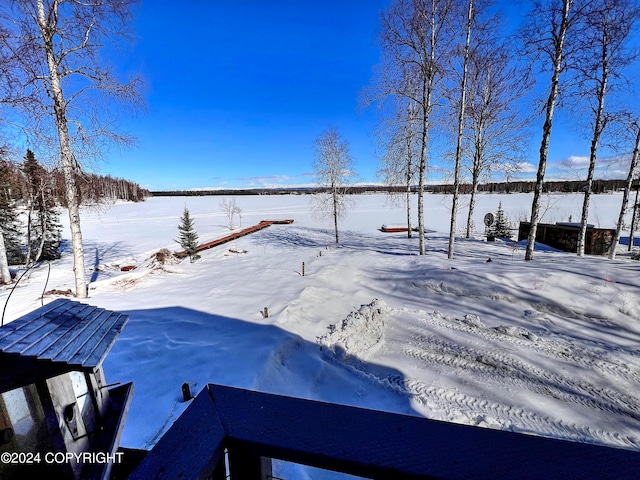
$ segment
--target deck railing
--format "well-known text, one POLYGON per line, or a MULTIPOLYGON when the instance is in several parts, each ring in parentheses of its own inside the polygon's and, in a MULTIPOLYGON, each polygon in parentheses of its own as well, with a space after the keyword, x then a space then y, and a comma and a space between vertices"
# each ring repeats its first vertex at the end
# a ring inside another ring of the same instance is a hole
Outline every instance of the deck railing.
POLYGON ((640 479, 640 452, 615 448, 437 421, 415 416, 397 414, 209 384, 203 389, 132 474, 131 479, 173 478, 190 479, 224 479, 229 472, 231 479, 262 479, 271 477, 270 459, 277 459, 370 478, 523 479, 640 479))

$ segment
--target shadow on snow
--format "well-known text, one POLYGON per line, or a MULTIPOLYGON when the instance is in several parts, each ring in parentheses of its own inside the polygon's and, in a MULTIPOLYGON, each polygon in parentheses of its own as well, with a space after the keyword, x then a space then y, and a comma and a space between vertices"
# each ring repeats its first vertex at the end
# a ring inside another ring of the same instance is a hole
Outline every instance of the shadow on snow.
POLYGON ((408 414, 417 414, 410 405, 408 396, 399 394, 384 384, 386 378, 402 378, 401 372, 385 366, 369 364, 359 361, 358 368, 341 363, 325 353, 319 345, 273 325, 263 325, 180 307, 125 311, 130 319, 104 363, 106 374, 111 378, 134 382, 135 392, 122 439, 123 447, 150 448, 170 426, 188 404, 182 401, 182 383, 190 383, 192 394, 196 394, 208 383, 212 383, 292 396, 408 414))

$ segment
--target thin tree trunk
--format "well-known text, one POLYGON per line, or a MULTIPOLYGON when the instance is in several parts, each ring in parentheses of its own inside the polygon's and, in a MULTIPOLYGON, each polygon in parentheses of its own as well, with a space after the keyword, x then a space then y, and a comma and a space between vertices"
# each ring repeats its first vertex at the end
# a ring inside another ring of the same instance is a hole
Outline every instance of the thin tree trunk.
POLYGON ((87 298, 87 293, 82 236, 80 225, 80 212, 77 189, 74 176, 76 163, 72 152, 66 114, 66 104, 60 82, 55 55, 54 45, 50 34, 44 7, 43 0, 37 0, 39 28, 43 37, 47 59, 48 71, 50 82, 50 95, 53 101, 55 117, 58 134, 62 168, 65 181, 65 192, 70 222, 71 238, 74 261, 74 272, 76 292, 76 296, 80 298, 87 298))
POLYGON ((435 56, 436 40, 436 12, 432 1, 431 18, 430 55, 429 59, 428 72, 423 72, 422 91, 422 139, 419 168, 418 214, 419 242, 419 254, 424 256, 426 252, 425 241, 424 206, 425 181, 427 156, 428 133, 430 118, 436 60, 435 56))
POLYGON ((578 256, 583 256, 585 251, 585 244, 589 207, 591 193, 596 161, 598 147, 600 138, 605 126, 604 111, 604 106, 607 89, 609 72, 608 63, 608 47, 606 33, 603 34, 602 55, 602 73, 600 81, 600 87, 597 94, 598 104, 594 125, 593 135, 590 150, 590 161, 588 171, 587 182, 584 196, 581 220, 581 227, 578 238, 577 253, 578 256))
POLYGON ((40 226, 40 240, 37 253, 34 259, 34 263, 38 261, 42 256, 44 245, 46 240, 46 236, 48 229, 46 218, 46 212, 45 207, 46 203, 44 192, 44 186, 41 186, 41 209, 38 213, 39 220, 40 226))
POLYGON ((407 183, 406 198, 406 203, 407 225, 407 234, 408 238, 412 238, 411 214, 411 192, 410 175, 408 175, 409 179, 407 183))
POLYGON ((29 210, 27 214, 27 225, 26 234, 27 250, 25 258, 25 267, 28 267, 31 262, 31 254, 32 246, 31 248, 32 242, 31 243, 32 236, 33 224, 32 220, 33 212, 33 206, 34 202, 33 197, 30 193, 29 206, 29 210))
POLYGON ((6 248, 4 240, 4 236, 1 228, 0 231, 0 283, 5 284, 11 283, 11 278, 9 269, 8 264, 8 260, 6 252, 6 248))
POLYGON ((460 107, 458 119, 458 127, 456 153, 454 172, 454 187, 452 205, 448 249, 448 258, 453 259, 454 249, 457 211, 458 207, 460 176, 460 168, 462 152, 462 141, 464 126, 464 119, 466 99, 467 79, 469 52, 469 48, 472 28, 474 0, 470 0, 468 10, 467 22, 466 39, 464 51, 463 72, 461 90, 460 107))
POLYGON ((475 207, 476 196, 478 189, 479 178, 479 174, 476 168, 474 166, 472 177, 472 187, 469 206, 467 221, 466 232, 466 237, 467 239, 471 238, 472 230, 471 232, 473 222, 472 219, 475 207))
POLYGON ((638 130, 634 149, 630 165, 623 195, 622 203, 616 228, 613 240, 609 250, 608 257, 611 260, 615 259, 617 245, 619 241, 622 227, 628 204, 629 197, 635 169, 638 164, 640 153, 640 126, 635 126, 638 130))
POLYGON ((413 138, 413 118, 410 118, 411 125, 407 141, 407 153, 406 178, 406 203, 407 225, 407 234, 408 238, 412 238, 411 217, 411 189, 412 171, 413 167, 412 162, 413 154, 412 156, 413 138))
POLYGON ((427 95, 426 88, 427 79, 423 83, 423 125, 421 137, 421 149, 419 167, 418 196, 418 204, 417 202, 419 249, 419 255, 425 255, 424 215, 424 191, 426 167, 426 154, 428 137, 427 134, 428 124, 429 124, 427 103, 425 99, 427 95))
POLYGON ((591 143, 590 160, 584 195, 581 218, 581 226, 578 237, 577 252, 577 256, 583 256, 585 252, 586 234, 587 229, 590 200, 595 169, 597 147, 599 140, 600 132, 596 133, 594 130, 594 136, 591 143))
POLYGON ((334 229, 335 231, 335 241, 337 245, 339 243, 338 222, 338 193, 334 187, 332 192, 333 208, 334 229))
POLYGON ((640 190, 640 185, 636 189, 636 193, 635 200, 632 217, 632 223, 631 221, 629 240, 628 251, 631 251, 633 246, 634 240, 634 233, 637 227, 638 217, 638 194, 640 190))
POLYGON ((552 128, 552 122, 555 105, 559 89, 559 80, 562 69, 563 55, 563 48, 568 26, 569 10, 573 0, 564 0, 563 13, 558 39, 555 48, 555 53, 552 78, 550 92, 546 104, 546 113, 540 149, 540 156, 533 199, 530 226, 525 255, 525 260, 529 261, 533 259, 533 255, 540 212, 540 201, 542 193, 551 132, 552 128))

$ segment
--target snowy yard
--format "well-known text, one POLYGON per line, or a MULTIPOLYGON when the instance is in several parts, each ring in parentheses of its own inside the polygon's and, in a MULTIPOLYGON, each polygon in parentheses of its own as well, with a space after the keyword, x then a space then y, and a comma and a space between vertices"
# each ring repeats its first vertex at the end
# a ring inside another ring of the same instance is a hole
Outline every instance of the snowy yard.
MULTIPOLYGON (((524 262, 524 247, 503 242, 457 239, 455 259, 446 260, 449 197, 430 195, 426 196, 427 256, 417 256, 417 236, 408 240, 405 233, 381 233, 380 225, 403 223, 404 209, 387 205, 385 195, 358 195, 342 226, 342 245, 335 247, 330 226, 310 215, 309 196, 237 197, 244 228, 262 220, 295 219, 292 225, 276 225, 203 253, 196 263, 156 265, 149 258, 162 247, 176 251, 177 225, 185 203, 194 217, 201 243, 229 233, 219 197, 152 198, 141 204, 119 203, 106 210, 85 210, 83 220, 91 305, 127 313, 131 318, 104 364, 108 382, 135 382, 134 396, 121 444, 128 447, 150 448, 186 407, 181 394, 182 382, 189 382, 195 394, 208 382, 424 416, 436 419, 640 450, 640 264, 623 254, 616 261, 539 249, 533 262, 524 262), (123 265, 136 265, 135 271, 120 272, 123 265)), ((8 302, 5 322, 39 307, 43 290, 73 288, 70 251, 50 267, 43 265, 27 274, 8 302)), ((499 200, 510 218, 525 215, 530 206, 530 195, 480 195, 475 224, 481 226, 484 213, 496 211, 499 200)), ((579 218, 581 197, 574 195, 551 195, 544 223, 579 218)), ((622 196, 615 194, 594 196, 590 224, 613 228, 622 196)), ((458 224, 461 229, 467 212, 461 210, 458 224)), ((10 290, 0 290, 2 306, 10 290)))

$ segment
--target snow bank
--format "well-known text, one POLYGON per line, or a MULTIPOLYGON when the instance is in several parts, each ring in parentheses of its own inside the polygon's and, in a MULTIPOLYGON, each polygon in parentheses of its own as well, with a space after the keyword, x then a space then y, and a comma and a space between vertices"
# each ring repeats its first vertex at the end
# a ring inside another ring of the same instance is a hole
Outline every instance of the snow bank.
POLYGON ((345 319, 338 323, 329 325, 329 332, 317 339, 318 343, 326 347, 325 352, 330 356, 342 361, 347 357, 355 357, 365 359, 370 349, 382 341, 385 321, 390 309, 384 301, 373 299, 371 303, 363 305, 356 311, 351 312, 345 319))

